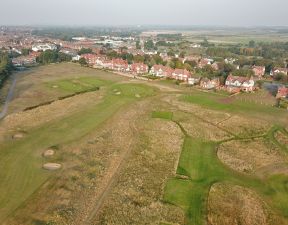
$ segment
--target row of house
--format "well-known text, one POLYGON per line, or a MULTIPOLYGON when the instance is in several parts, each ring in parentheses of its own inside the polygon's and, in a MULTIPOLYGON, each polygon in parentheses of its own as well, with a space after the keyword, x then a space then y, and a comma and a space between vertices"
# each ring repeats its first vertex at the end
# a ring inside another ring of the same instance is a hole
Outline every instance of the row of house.
MULTIPOLYGON (((184 81, 191 85, 199 84, 201 88, 206 89, 216 89, 220 87, 220 80, 218 77, 210 79, 208 78, 203 78, 195 76, 188 71, 184 69, 175 69, 175 70, 169 67, 161 65, 154 65, 151 69, 149 73, 152 75, 159 77, 164 77, 184 81)), ((232 93, 242 91, 246 92, 250 92, 254 90, 255 86, 255 82, 252 78, 244 77, 229 75, 226 80, 225 82, 225 86, 226 90, 232 93)))
MULTIPOLYGON (((185 69, 172 69, 171 67, 160 65, 155 65, 150 69, 149 74, 154 76, 162 78, 169 78, 182 81, 187 83, 191 85, 199 84, 201 88, 206 89, 214 89, 220 87, 220 82, 219 78, 215 78, 211 79, 198 77, 193 75, 192 73, 185 69)), ((137 75, 142 74, 148 73, 148 66, 143 63, 134 63, 130 66, 127 61, 122 59, 114 59, 110 60, 103 56, 99 56, 92 54, 85 54, 81 56, 86 59, 87 63, 95 68, 104 68, 114 70, 120 72, 130 72, 137 75)), ((229 75, 226 80, 225 85, 226 89, 230 92, 237 92, 241 91, 250 92, 254 90, 255 81, 252 78, 229 75)))
POLYGON ((153 65, 149 72, 152 75, 159 77, 163 77, 170 78, 186 82, 190 83, 189 82, 189 80, 192 76, 191 72, 185 69, 173 69, 170 67, 165 66, 161 65, 153 65))
MULTIPOLYGON (((252 69, 253 70, 256 77, 258 78, 262 78, 265 74, 265 66, 253 66, 252 69)), ((276 74, 282 73, 286 75, 288 74, 288 68, 282 68, 276 67, 270 71, 270 75, 273 76, 278 75, 276 74)))
POLYGON ((130 72, 137 75, 143 74, 147 74, 149 70, 148 66, 146 64, 142 63, 134 63, 130 65, 128 64, 127 60, 120 59, 118 58, 114 59, 110 59, 106 58, 108 57, 91 54, 85 54, 80 57, 85 58, 86 62, 91 66, 95 68, 99 68, 108 69, 120 72, 125 72, 129 73, 130 72))
POLYGON ((31 65, 36 64, 36 61, 37 57, 41 54, 37 52, 31 52, 29 55, 25 56, 20 56, 16 58, 14 58, 12 59, 12 63, 15 67, 19 67, 31 65))

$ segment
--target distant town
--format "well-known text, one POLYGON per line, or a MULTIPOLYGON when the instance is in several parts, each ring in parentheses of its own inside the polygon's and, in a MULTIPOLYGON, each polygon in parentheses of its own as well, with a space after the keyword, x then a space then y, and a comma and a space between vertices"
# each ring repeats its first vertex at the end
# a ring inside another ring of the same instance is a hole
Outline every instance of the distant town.
MULTIPOLYGON (((12 27, 0 27, 0 46, 2 58, 6 55, 11 63, 11 70, 22 70, 43 64, 67 62, 78 63, 82 66, 112 71, 121 75, 131 76, 135 78, 152 80, 159 79, 175 80, 176 85, 196 86, 194 87, 205 90, 223 91, 232 94, 244 92, 253 92, 265 87, 269 84, 273 87, 271 92, 278 101, 277 105, 287 109, 288 85, 287 51, 288 42, 257 42, 251 39, 248 43, 238 44, 219 44, 211 42, 206 38, 197 41, 189 40, 189 36, 179 32, 148 32, 136 30, 112 30, 92 32, 79 32, 80 36, 73 36, 73 32, 57 30, 46 28, 12 27)), ((2 80, 6 72, 2 64, 2 80)))

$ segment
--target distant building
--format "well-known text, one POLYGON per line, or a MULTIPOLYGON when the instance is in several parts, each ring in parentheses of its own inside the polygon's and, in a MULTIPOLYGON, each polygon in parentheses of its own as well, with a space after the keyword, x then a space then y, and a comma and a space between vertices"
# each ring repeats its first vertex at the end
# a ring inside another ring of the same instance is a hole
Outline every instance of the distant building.
POLYGON ((131 70, 133 74, 137 74, 137 75, 141 74, 145 74, 148 73, 148 66, 146 64, 142 63, 133 63, 131 66, 131 70))
POLYGON ((253 66, 252 69, 253 70, 256 77, 258 78, 262 78, 264 76, 265 72, 265 67, 263 66, 253 66))
POLYGON ((191 44, 191 47, 194 48, 201 48, 201 45, 199 44, 193 43, 195 44, 191 44))
POLYGON ((201 77, 193 75, 192 74, 190 78, 188 78, 188 84, 191 85, 195 85, 199 83, 201 79, 201 77))
POLYGON ((97 63, 96 62, 98 58, 98 56, 94 54, 83 54, 79 57, 82 58, 84 58, 89 65, 93 65, 97 63))
POLYGON ((213 70, 218 71, 219 70, 219 66, 217 62, 215 62, 211 65, 213 69, 213 70))
POLYGON ((227 89, 227 91, 232 92, 238 92, 242 90, 242 91, 246 92, 250 92, 254 90, 254 87, 255 83, 253 79, 252 78, 244 77, 229 75, 226 80, 225 85, 227 89))
POLYGON ((40 44, 36 44, 32 46, 32 50, 36 52, 41 51, 53 50, 57 50, 57 46, 55 44, 47 43, 38 43, 40 44))
POLYGON ((171 77, 172 75, 173 70, 172 68, 161 65, 153 65, 149 73, 152 75, 159 77, 171 77))
POLYGON ((172 73, 172 78, 178 80, 188 82, 188 79, 191 78, 192 75, 188 70, 184 69, 175 69, 172 73))
POLYGON ((201 68, 203 68, 207 65, 211 65, 212 61, 210 59, 204 58, 206 59, 200 59, 199 64, 198 62, 198 67, 201 68))
POLYGON ((277 98, 287 98, 288 96, 288 87, 279 87, 278 90, 276 97, 277 98))
POLYGON ((275 68, 271 70, 270 75, 273 76, 277 74, 282 73, 286 75, 287 75, 288 71, 288 69, 286 68, 275 68))
POLYGON ((200 82, 200 86, 201 88, 209 90, 212 89, 218 88, 220 85, 220 79, 218 78, 208 79, 210 78, 202 78, 200 82))
POLYGON ((110 69, 115 70, 121 72, 129 72, 130 70, 130 68, 127 61, 122 59, 112 59, 112 68, 110 69))
POLYGON ((27 55, 29 56, 22 56, 15 58, 12 59, 12 64, 16 67, 20 67, 25 66, 32 65, 36 64, 36 60, 37 56, 31 55, 27 55))

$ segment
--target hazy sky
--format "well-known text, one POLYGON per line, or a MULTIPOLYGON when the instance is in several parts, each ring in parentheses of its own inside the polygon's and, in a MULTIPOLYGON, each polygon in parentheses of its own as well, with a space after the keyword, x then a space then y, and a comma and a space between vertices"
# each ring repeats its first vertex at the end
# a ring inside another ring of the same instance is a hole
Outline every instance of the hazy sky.
POLYGON ((135 25, 139 24, 143 25, 214 25, 249 26, 259 25, 263 26, 274 25, 288 25, 288 0, 50 0, 46 1, 40 0, 1 0, 0 17, 0 24, 15 25, 135 25))

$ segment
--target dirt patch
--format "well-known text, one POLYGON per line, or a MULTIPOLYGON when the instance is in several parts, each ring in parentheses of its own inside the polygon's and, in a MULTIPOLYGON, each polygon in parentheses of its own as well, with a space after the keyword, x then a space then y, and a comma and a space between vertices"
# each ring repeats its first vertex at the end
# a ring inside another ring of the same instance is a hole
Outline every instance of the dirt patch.
POLYGON ((275 164, 284 163, 287 161, 282 155, 280 150, 274 144, 270 143, 265 140, 261 138, 256 140, 248 141, 232 141, 221 144, 218 150, 218 156, 221 161, 233 169, 240 172, 249 173, 253 173, 263 167, 275 164))
POLYGON ((276 217, 271 215, 266 206, 259 196, 251 190, 240 186, 236 186, 229 184, 217 183, 212 186, 209 194, 208 205, 208 224, 213 225, 261 225, 268 225, 283 224, 281 220, 276 217))

